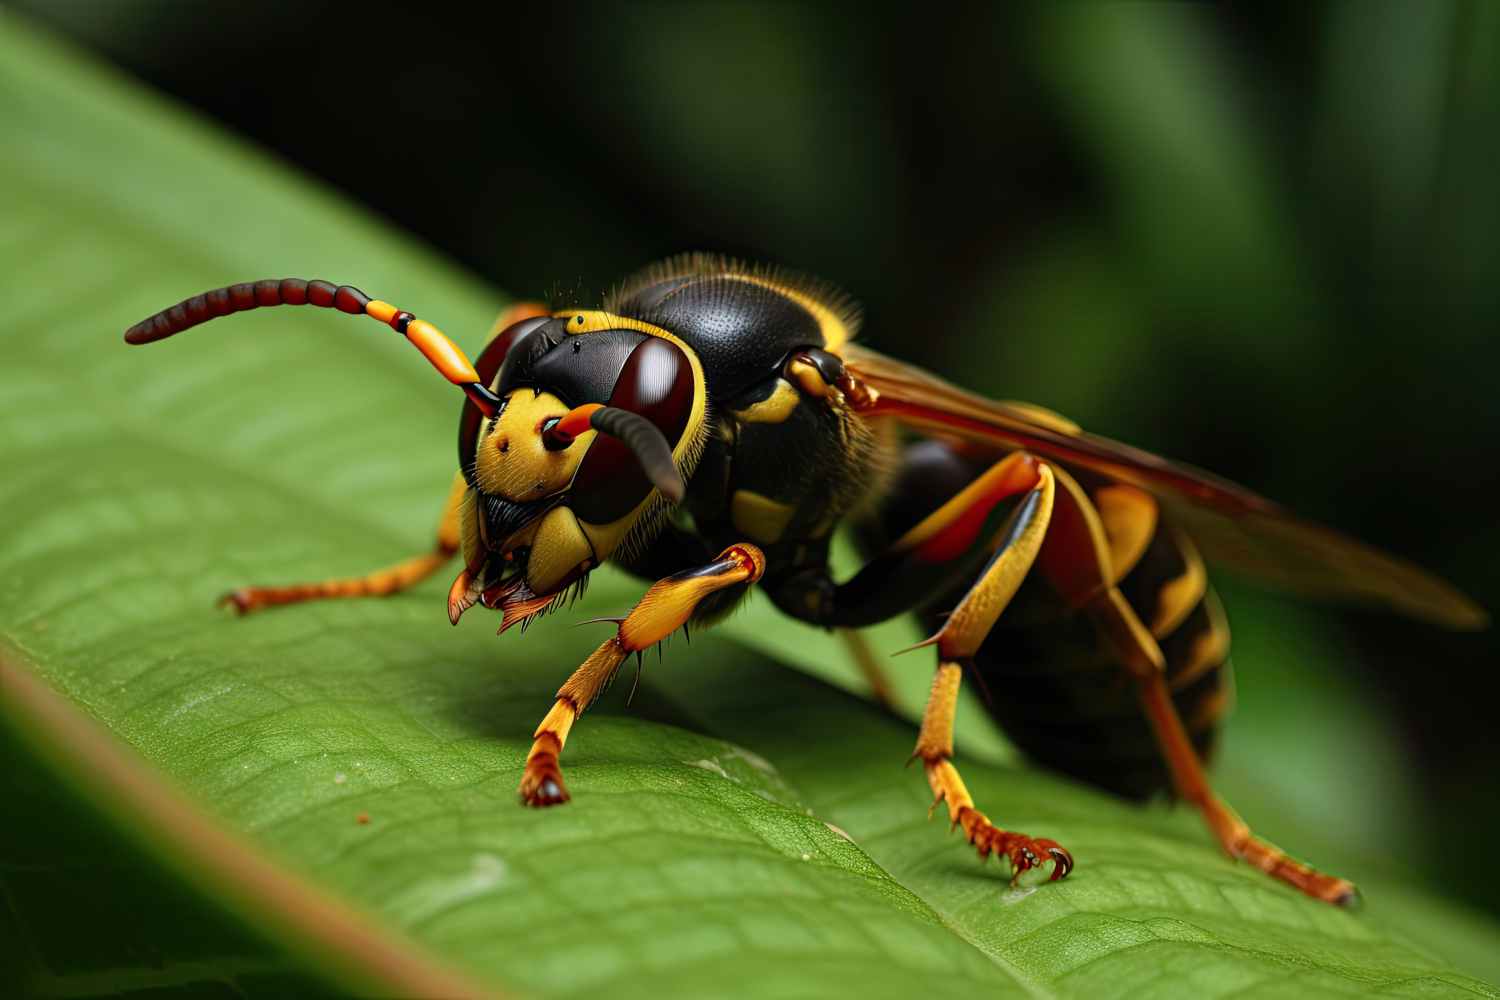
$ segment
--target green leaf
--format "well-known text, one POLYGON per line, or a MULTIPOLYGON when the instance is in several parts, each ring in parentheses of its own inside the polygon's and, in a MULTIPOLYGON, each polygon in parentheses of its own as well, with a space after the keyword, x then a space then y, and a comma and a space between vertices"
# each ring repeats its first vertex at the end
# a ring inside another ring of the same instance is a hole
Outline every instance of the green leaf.
MULTIPOLYGON (((826 682, 855 686, 829 639, 785 623, 760 601, 714 635, 672 644, 627 710, 622 685, 578 726, 564 759, 575 802, 544 812, 518 808, 513 794, 532 730, 562 678, 606 633, 557 621, 500 640, 477 614, 447 629, 439 579, 391 600, 310 605, 235 621, 211 607, 214 596, 235 584, 355 572, 423 548, 451 473, 456 394, 378 326, 310 310, 259 311, 148 349, 125 349, 119 331, 164 304, 224 282, 286 274, 354 281, 477 344, 499 300, 419 246, 7 19, 0 19, 1 267, 7 276, 7 334, 0 342, 0 637, 0 694, 21 821, 0 840, 0 959, 24 992, 70 997, 142 990, 280 995, 317 986, 410 994, 418 983, 542 995, 908 995, 927 990, 1041 997, 1243 993, 1495 995, 1438 955, 1445 949, 1476 969, 1494 929, 1380 877, 1365 879, 1371 910, 1359 916, 1317 904, 1220 857, 1193 816, 1132 807, 1021 766, 966 704, 964 773, 983 806, 1006 824, 1068 843, 1080 866, 1066 882, 1016 891, 927 815, 921 776, 902 769, 913 727, 826 682), (775 661, 812 662, 816 680, 775 661)), ((588 601, 593 614, 627 608, 642 587, 603 572, 588 601)), ((907 708, 927 669, 896 664, 907 708)), ((911 633, 900 622, 880 635, 880 649, 911 633)))

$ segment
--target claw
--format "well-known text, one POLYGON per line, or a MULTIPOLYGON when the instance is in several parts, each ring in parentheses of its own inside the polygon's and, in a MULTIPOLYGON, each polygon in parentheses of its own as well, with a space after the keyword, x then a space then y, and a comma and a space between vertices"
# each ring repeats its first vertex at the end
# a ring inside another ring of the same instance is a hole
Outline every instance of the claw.
MULTIPOLYGON (((1012 874, 1009 884, 1015 888, 1024 872, 1041 867, 1049 858, 1053 863, 1053 869, 1048 881, 1057 881, 1067 876, 1075 866, 1072 855, 1054 840, 1032 838, 1022 834, 1007 832, 995 827, 980 814, 973 813, 975 820, 964 825, 967 837, 983 862, 993 853, 1003 855, 1009 860, 1012 874)), ((960 811, 966 816, 971 814, 971 810, 960 811)))
POLYGON ((1045 841, 1040 841, 1045 846, 1054 859, 1055 863, 1054 869, 1049 881, 1056 881, 1066 877, 1074 867, 1074 861, 1070 853, 1059 845, 1045 841))

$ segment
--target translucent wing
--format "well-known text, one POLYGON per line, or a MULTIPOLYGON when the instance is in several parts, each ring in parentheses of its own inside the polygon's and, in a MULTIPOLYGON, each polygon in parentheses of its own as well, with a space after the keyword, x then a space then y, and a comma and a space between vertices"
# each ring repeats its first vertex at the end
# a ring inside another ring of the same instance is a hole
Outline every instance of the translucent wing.
POLYGON ((1086 433, 1066 419, 1029 404, 992 400, 964 390, 920 369, 850 343, 842 349, 848 371, 874 393, 861 412, 868 417, 887 417, 917 429, 1021 449, 1143 488, 1157 497, 1169 517, 1192 536, 1208 559, 1282 589, 1314 596, 1351 600, 1384 606, 1418 619, 1453 628, 1474 629, 1486 626, 1488 614, 1454 587, 1411 564, 1298 517, 1273 502, 1227 480, 1120 443, 1086 433))

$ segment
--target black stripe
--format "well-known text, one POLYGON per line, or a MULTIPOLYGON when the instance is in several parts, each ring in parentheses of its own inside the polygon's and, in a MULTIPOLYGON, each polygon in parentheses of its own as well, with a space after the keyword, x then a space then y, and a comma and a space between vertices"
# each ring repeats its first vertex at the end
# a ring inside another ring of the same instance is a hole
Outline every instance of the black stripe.
MULTIPOLYGON (((1000 693, 988 708, 1015 745, 1035 762, 1128 798, 1144 798, 1171 788, 1170 777, 1126 671, 1100 644, 1096 630, 1084 614, 1070 612, 1039 575, 1033 574, 978 652, 974 664, 987 688, 1000 693)), ((1144 619, 1148 598, 1152 607, 1162 585, 1179 575, 1187 562, 1163 523, 1144 558, 1121 585, 1121 591, 1144 619)), ((1195 643, 1212 631, 1214 621, 1206 606, 1212 592, 1207 590, 1197 606, 1161 643, 1168 680, 1186 670, 1195 643)), ((1172 697, 1185 724, 1228 684, 1227 655, 1172 697)), ((1216 746, 1218 727, 1216 723, 1189 735, 1201 755, 1208 756, 1216 746)))

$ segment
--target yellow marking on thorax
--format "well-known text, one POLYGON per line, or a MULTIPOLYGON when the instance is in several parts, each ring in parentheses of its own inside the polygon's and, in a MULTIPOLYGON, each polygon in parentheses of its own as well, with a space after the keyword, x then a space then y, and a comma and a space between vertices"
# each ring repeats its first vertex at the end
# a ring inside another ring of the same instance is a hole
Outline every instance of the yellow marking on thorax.
POLYGON ((759 423, 778 424, 787 420, 794 411, 801 400, 800 394, 786 379, 778 379, 772 394, 767 398, 753 404, 745 409, 734 412, 735 418, 744 423, 759 423))
POLYGON ((735 527, 756 542, 771 544, 781 541, 795 513, 795 507, 744 489, 734 492, 731 502, 731 519, 735 527))

